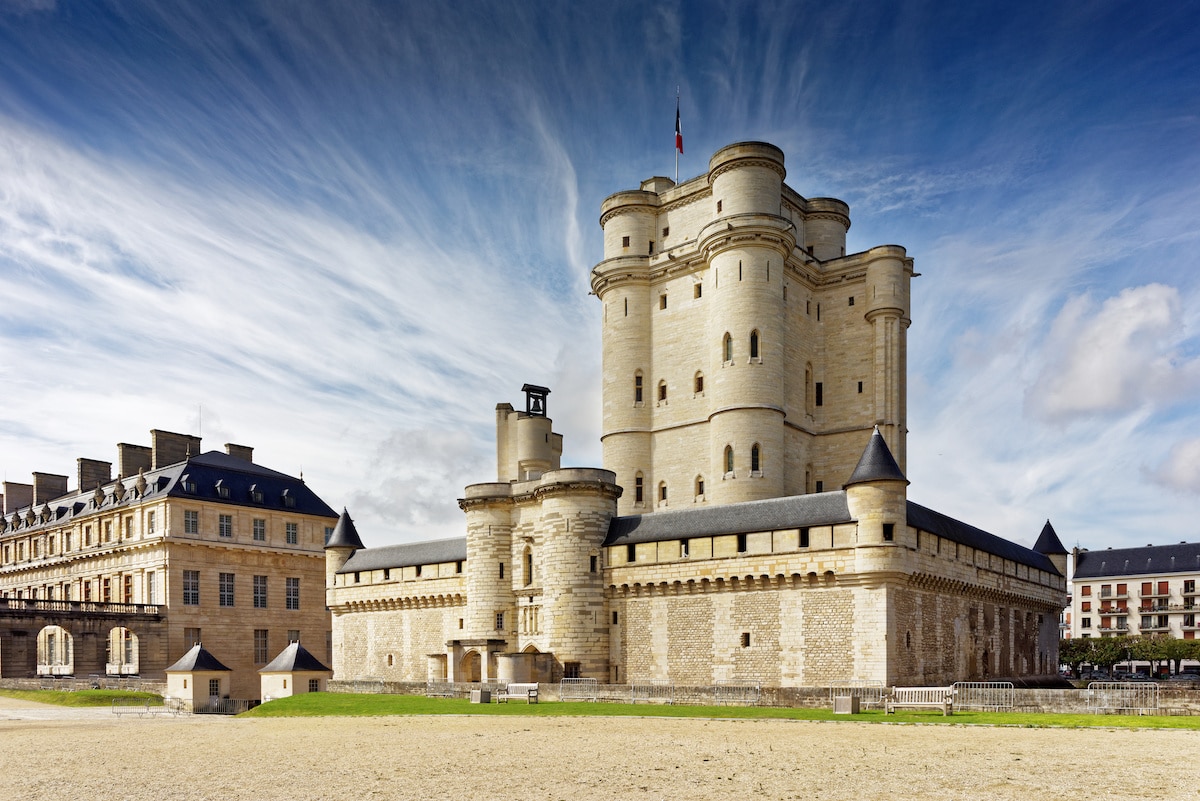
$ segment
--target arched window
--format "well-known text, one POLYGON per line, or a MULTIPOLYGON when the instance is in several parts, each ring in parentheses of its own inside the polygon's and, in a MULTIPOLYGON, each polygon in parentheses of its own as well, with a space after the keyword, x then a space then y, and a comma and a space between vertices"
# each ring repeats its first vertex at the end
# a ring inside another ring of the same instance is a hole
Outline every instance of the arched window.
POLYGON ((641 403, 643 400, 643 376, 641 371, 636 371, 634 378, 634 399, 635 403, 641 403))
POLYGON ((701 372, 697 372, 694 377, 694 391, 696 394, 700 394, 704 392, 704 377, 701 372))
POLYGON ((759 334, 756 329, 749 334, 749 355, 751 359, 755 359, 759 358, 759 334))
POLYGON ((730 363, 733 359, 733 341, 730 333, 725 333, 723 341, 723 360, 730 363))
POLYGON ((705 491, 705 484, 703 476, 698 475, 695 479, 695 494, 699 500, 704 497, 705 491))
POLYGON ((726 474, 732 473, 734 469, 734 452, 732 446, 727 445, 724 452, 724 470, 726 474))
POLYGON ((752 447, 751 454, 751 471, 755 473, 761 472, 761 450, 759 444, 755 443, 752 447))
POLYGON ((635 477, 635 503, 644 503, 644 477, 642 473, 638 472, 635 477))
POLYGON ((667 503, 667 486, 666 482, 660 482, 659 487, 659 502, 663 504, 667 503))
POLYGON ((665 381, 660 381, 658 388, 658 400, 661 402, 665 402, 667 399, 667 385, 665 381))

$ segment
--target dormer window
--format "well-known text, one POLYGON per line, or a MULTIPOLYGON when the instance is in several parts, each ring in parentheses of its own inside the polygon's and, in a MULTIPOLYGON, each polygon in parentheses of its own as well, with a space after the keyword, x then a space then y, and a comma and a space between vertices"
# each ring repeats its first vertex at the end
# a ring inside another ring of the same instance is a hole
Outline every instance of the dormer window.
POLYGON ((180 483, 185 493, 192 494, 196 494, 197 490, 196 483, 190 480, 190 474, 183 474, 180 479, 180 483))
POLYGON ((223 479, 217 481, 215 487, 218 497, 226 499, 230 498, 230 489, 223 479))
POLYGON ((290 489, 284 489, 281 496, 283 505, 288 508, 294 508, 296 503, 295 498, 290 489))
POLYGON ((260 504, 264 503, 264 495, 262 490, 258 488, 256 484, 250 486, 249 493, 252 502, 260 504))

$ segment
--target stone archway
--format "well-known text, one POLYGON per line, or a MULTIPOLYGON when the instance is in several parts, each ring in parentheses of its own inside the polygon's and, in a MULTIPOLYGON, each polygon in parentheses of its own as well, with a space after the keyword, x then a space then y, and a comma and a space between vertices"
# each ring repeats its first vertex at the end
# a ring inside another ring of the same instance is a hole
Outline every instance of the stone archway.
POLYGON ((38 676, 67 676, 74 675, 74 639, 70 632, 58 625, 47 625, 38 632, 37 639, 37 661, 36 672, 38 676))
POLYGON ((460 662, 459 668, 460 681, 473 682, 477 683, 481 681, 482 673, 482 667, 481 656, 479 652, 475 650, 471 650, 464 654, 460 662))
POLYGON ((107 643, 106 674, 119 676, 124 675, 138 675, 140 671, 140 652, 138 635, 129 628, 118 626, 111 629, 108 634, 107 643))

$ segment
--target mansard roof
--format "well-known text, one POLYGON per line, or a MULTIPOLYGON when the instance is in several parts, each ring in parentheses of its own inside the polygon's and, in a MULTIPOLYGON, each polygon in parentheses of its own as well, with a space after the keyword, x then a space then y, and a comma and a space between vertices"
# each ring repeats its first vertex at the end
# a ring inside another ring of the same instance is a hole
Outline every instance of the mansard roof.
POLYGON ((303 671, 331 672, 331 669, 323 664, 298 642, 292 642, 273 660, 257 672, 262 673, 287 673, 303 671))
POLYGON ((435 564, 461 561, 467 559, 466 537, 360 549, 355 552, 337 573, 344 574, 356 572, 395 568, 418 565, 435 564))
POLYGON ((895 460, 877 426, 870 439, 851 476, 844 486, 876 481, 901 481, 909 483, 895 460))
POLYGON ((1068 553, 1064 547, 1049 520, 1047 520, 1034 546, 1033 550, 1048 555, 1060 555, 1068 553))
POLYGON ((183 657, 174 664, 164 670, 168 672, 226 671, 232 672, 230 668, 225 666, 200 643, 196 643, 183 657))
POLYGON ((337 547, 351 547, 357 549, 361 549, 365 547, 345 507, 339 518, 333 533, 325 545, 326 549, 337 547))
MULTIPOLYGON (((35 523, 21 526, 20 531, 35 530, 43 527, 60 525, 67 520, 101 511, 132 507, 145 501, 163 498, 192 498, 209 502, 333 518, 338 515, 300 479, 225 453, 213 450, 164 467, 109 481, 94 489, 82 492, 77 490, 34 509, 26 507, 16 512, 23 519, 31 510, 39 517, 35 523), (144 477, 145 491, 138 493, 135 488, 144 477), (119 498, 115 492, 119 480, 124 494, 119 498), (48 509, 47 520, 40 519, 48 509)), ((14 530, 11 526, 3 532, 10 535, 14 530)))
POLYGON ((1200 573, 1200 543, 1180 543, 1172 545, 1090 551, 1081 550, 1076 553, 1074 579, 1089 579, 1182 573, 1200 573))

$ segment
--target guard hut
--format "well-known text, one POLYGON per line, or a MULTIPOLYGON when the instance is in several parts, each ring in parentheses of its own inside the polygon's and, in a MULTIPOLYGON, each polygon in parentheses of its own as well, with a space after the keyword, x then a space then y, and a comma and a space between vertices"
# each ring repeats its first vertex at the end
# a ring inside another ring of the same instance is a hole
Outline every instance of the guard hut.
POLYGON ((205 707, 218 706, 221 700, 229 697, 232 670, 223 664, 200 643, 196 643, 180 660, 166 669, 167 683, 167 699, 180 701, 187 710, 195 711, 205 707))
POLYGON ((288 696, 310 692, 324 692, 327 688, 327 682, 332 676, 332 670, 318 660, 297 641, 290 644, 273 660, 259 671, 261 678, 261 698, 264 703, 288 696))

